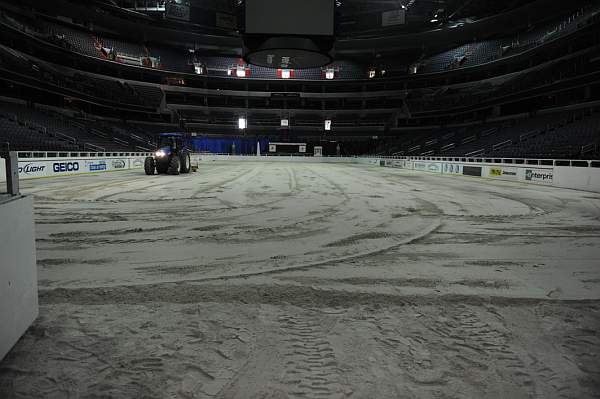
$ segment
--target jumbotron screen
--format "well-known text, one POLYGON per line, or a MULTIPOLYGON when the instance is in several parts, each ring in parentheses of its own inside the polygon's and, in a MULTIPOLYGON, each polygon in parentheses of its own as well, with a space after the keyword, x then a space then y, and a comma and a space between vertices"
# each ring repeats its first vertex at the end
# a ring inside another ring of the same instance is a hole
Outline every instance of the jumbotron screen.
POLYGON ((334 0, 245 0, 245 33, 250 34, 280 35, 323 36, 332 36, 334 32, 334 0))

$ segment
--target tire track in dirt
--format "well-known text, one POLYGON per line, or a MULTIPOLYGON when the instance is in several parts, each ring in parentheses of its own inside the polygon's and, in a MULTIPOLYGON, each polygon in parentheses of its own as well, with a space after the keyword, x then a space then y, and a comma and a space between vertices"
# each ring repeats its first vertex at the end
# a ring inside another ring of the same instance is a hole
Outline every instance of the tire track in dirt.
POLYGON ((339 374, 334 350, 327 337, 327 333, 324 329, 324 323, 317 315, 307 314, 302 317, 282 313, 278 318, 283 337, 285 370, 284 383, 288 390, 289 397, 297 398, 338 398, 343 396, 342 387, 339 381, 339 374))
POLYGON ((258 173, 264 166, 260 164, 253 164, 251 168, 244 170, 244 169, 238 174, 232 178, 228 178, 206 186, 201 188, 202 189, 197 190, 192 194, 191 198, 198 198, 201 193, 204 193, 220 186, 225 186, 250 174, 254 175, 258 173))
POLYGON ((436 343, 443 351, 453 370, 460 370, 471 373, 476 372, 486 372, 490 364, 496 368, 496 372, 509 378, 513 383, 509 391, 530 397, 534 397, 539 394, 535 381, 537 376, 532 375, 530 366, 524 362, 525 354, 520 350, 516 350, 510 342, 511 331, 498 323, 492 323, 482 320, 475 310, 463 303, 448 310, 447 316, 437 320, 427 319, 422 321, 423 325, 437 337, 436 343))

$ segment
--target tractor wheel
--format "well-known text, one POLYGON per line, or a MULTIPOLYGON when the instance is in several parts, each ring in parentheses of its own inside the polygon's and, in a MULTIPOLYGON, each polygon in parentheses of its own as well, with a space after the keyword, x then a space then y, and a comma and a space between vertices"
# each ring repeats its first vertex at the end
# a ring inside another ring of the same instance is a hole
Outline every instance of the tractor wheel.
POLYGON ((181 164, 179 158, 180 157, 174 156, 169 160, 169 166, 167 172, 168 174, 175 175, 179 175, 181 170, 181 164))
POLYGON ((185 152, 180 155, 180 163, 181 165, 180 172, 184 174, 189 173, 191 168, 191 158, 189 153, 185 152))
POLYGON ((144 164, 144 168, 146 175, 154 175, 156 166, 153 157, 146 157, 144 164))

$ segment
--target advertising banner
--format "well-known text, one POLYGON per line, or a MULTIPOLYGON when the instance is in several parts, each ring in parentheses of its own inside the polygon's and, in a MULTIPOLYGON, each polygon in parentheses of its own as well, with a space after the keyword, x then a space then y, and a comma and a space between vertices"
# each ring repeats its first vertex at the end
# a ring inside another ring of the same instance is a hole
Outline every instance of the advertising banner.
POLYGON ((517 168, 513 167, 491 167, 489 171, 489 177, 510 180, 518 180, 517 168))
POLYGON ((143 168, 145 159, 144 157, 134 157, 129 160, 129 167, 130 169, 134 169, 143 168))
POLYGON ((52 174, 56 175, 63 174, 73 174, 78 173, 82 171, 82 167, 81 163, 86 162, 84 161, 72 160, 74 161, 61 161, 51 162, 53 161, 48 162, 51 166, 51 170, 52 174))
POLYGON ((405 24, 406 18, 406 11, 403 9, 398 9, 396 10, 392 10, 383 12, 381 16, 382 18, 382 27, 385 27, 405 24))
POLYGON ((448 163, 444 163, 442 173, 447 174, 451 174, 462 175, 463 171, 462 169, 462 165, 458 164, 448 163))
POLYGON ((124 158, 112 158, 60 159, 26 160, 19 161, 19 177, 22 179, 68 175, 86 173, 93 173, 122 170, 126 170, 134 168, 142 168, 144 163, 144 157, 124 158))
POLYGON ((386 159, 385 161, 385 165, 386 167, 401 168, 405 168, 405 162, 407 161, 396 159, 386 159))
POLYGON ((413 161, 413 166, 414 170, 426 171, 428 172, 437 173, 441 173, 442 171, 442 164, 437 162, 423 162, 415 161, 414 163, 413 161))
POLYGON ((481 177, 482 175, 482 167, 476 166, 463 166, 463 175, 481 177))
POLYGON ((551 185, 553 182, 553 178, 554 174, 552 169, 529 169, 529 168, 525 170, 525 181, 540 184, 546 184, 551 185))
POLYGON ((391 160, 391 165, 389 166, 396 168, 405 168, 405 161, 403 160, 391 160))
POLYGON ((167 1, 165 8, 165 14, 166 18, 179 20, 186 21, 190 21, 190 10, 189 1, 178 2, 174 0, 167 1))
POLYGON ((22 178, 34 177, 45 176, 47 175, 47 171, 48 165, 44 162, 19 162, 18 173, 19 171, 19 177, 22 178))
POLYGON ((112 160, 111 165, 112 165, 112 169, 116 170, 121 169, 128 169, 129 167, 129 160, 121 159, 114 159, 116 160, 112 160))

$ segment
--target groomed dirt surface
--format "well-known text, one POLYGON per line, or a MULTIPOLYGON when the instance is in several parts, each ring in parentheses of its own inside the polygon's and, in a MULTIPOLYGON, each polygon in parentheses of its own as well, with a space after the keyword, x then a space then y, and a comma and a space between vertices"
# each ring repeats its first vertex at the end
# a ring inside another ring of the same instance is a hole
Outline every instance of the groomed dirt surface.
POLYGON ((23 192, 35 195, 40 317, 0 364, 0 398, 427 398, 600 398, 600 194, 464 177, 448 177, 372 166, 273 162, 202 163, 199 173, 177 176, 146 176, 140 171, 23 181, 23 192))

